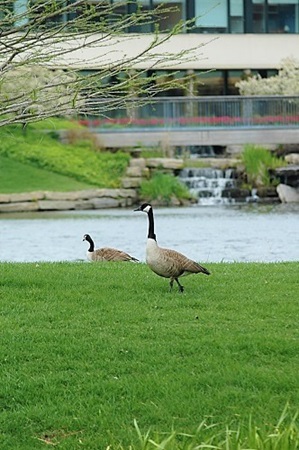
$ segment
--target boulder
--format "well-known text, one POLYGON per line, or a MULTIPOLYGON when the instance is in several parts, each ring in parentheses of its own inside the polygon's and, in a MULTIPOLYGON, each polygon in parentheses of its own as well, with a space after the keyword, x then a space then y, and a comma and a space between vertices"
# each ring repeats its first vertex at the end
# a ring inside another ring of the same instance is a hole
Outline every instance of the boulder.
POLYGON ((28 212, 37 211, 38 209, 38 203, 36 202, 16 202, 14 203, 10 203, 0 204, 0 213, 19 212, 28 212))
POLYGON ((143 169, 139 166, 129 166, 126 171, 126 176, 129 177, 142 177, 143 169))
POLYGON ((10 201, 10 194, 0 194, 0 203, 9 203, 10 201))
POLYGON ((147 167, 152 168, 160 168, 171 170, 175 170, 183 168, 184 162, 182 159, 168 158, 150 158, 146 160, 146 163, 147 167))
POLYGON ((285 156, 285 161, 286 159, 287 163, 292 164, 299 165, 299 153, 291 153, 285 156))
POLYGON ((274 170, 274 175, 279 178, 280 183, 283 184, 296 188, 299 188, 299 164, 290 164, 288 165, 283 167, 277 168, 274 170))
POLYGON ((296 189, 290 186, 283 184, 279 184, 277 187, 277 192, 279 196, 280 201, 283 203, 299 203, 299 189, 296 189))
POLYGON ((146 166, 146 162, 145 158, 132 158, 130 161, 130 167, 141 167, 139 168, 144 169, 146 166))
POLYGON ((70 200, 74 201, 76 200, 85 199, 87 200, 98 195, 97 194, 98 189, 92 189, 90 190, 75 191, 67 192, 46 191, 45 194, 45 199, 48 200, 60 200, 65 201, 70 200))
POLYGON ((123 178, 122 183, 122 187, 126 189, 129 188, 136 188, 140 186, 142 181, 142 179, 138 177, 130 178, 123 178))
POLYGON ((42 200, 37 202, 38 204, 38 209, 42 211, 51 211, 68 210, 72 210, 76 209, 76 204, 74 201, 60 200, 42 200))
POLYGON ((9 194, 10 202, 28 202, 32 201, 41 200, 45 197, 45 194, 43 192, 39 191, 34 191, 36 192, 15 193, 9 194))
POLYGON ((127 198, 131 198, 135 199, 137 196, 136 190, 134 189, 119 189, 119 197, 129 199, 127 198))
POLYGON ((90 200, 92 204, 94 209, 111 208, 115 208, 119 206, 119 201, 120 200, 109 197, 102 197, 98 198, 95 198, 90 200))

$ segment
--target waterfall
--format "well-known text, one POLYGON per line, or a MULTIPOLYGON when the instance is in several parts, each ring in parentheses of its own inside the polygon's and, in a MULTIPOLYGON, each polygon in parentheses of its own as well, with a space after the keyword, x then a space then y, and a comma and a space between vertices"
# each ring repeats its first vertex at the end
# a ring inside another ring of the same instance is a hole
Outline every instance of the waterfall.
POLYGON ((230 198, 228 189, 235 187, 234 173, 233 169, 216 169, 207 167, 205 168, 188 168, 182 169, 179 175, 180 179, 188 188, 191 193, 198 199, 198 203, 202 205, 230 204, 235 202, 234 198, 230 198), (223 191, 226 190, 226 197, 223 196, 223 191))

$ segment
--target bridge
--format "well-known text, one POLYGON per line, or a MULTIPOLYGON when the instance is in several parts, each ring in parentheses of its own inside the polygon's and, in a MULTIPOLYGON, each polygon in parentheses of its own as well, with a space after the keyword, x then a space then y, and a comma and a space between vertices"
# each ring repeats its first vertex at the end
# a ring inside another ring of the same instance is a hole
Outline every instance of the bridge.
POLYGON ((102 111, 103 103, 109 106, 109 102, 106 98, 91 103, 87 119, 80 121, 93 132, 97 134, 100 144, 106 147, 116 148, 160 145, 172 147, 241 145, 249 143, 256 144, 299 144, 299 96, 269 96, 265 97, 255 96, 224 96, 222 97, 161 97, 153 98, 150 103, 141 104, 140 99, 131 99, 124 108, 108 109, 106 117, 97 116, 97 107, 102 111))

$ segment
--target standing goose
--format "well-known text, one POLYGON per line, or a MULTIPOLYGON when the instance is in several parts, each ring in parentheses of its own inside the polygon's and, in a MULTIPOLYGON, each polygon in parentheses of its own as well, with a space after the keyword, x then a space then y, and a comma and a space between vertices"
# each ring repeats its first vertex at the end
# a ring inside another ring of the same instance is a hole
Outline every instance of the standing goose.
POLYGON ((207 269, 203 267, 196 262, 191 260, 182 254, 174 250, 159 247, 156 240, 156 236, 154 232, 154 222, 153 209, 151 205, 147 203, 144 203, 134 211, 142 211, 147 213, 149 226, 148 231, 148 237, 146 247, 146 261, 151 270, 158 275, 166 278, 170 278, 170 289, 171 291, 175 280, 178 285, 180 293, 184 291, 184 287, 180 283, 178 279, 179 277, 188 275, 194 273, 202 273, 209 275, 210 273, 207 269))
POLYGON ((139 260, 122 251, 117 249, 105 247, 99 249, 95 249, 94 242, 89 234, 85 234, 83 237, 83 241, 87 241, 90 245, 87 252, 87 256, 88 260, 93 261, 133 261, 137 262, 139 260))

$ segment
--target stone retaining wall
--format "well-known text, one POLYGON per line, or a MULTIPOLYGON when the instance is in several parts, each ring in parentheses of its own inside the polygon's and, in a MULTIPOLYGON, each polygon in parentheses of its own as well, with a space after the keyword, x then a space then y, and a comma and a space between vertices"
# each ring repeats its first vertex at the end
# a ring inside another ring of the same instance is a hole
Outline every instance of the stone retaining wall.
POLYGON ((183 159, 167 158, 133 158, 130 160, 130 164, 127 169, 126 174, 122 181, 122 188, 131 188, 135 189, 141 186, 142 179, 150 178, 151 173, 157 170, 161 169, 166 172, 173 173, 183 168, 184 164, 183 159))
POLYGON ((40 191, 16 194, 0 194, 0 213, 17 212, 46 211, 83 210, 125 207, 129 207, 138 202, 138 192, 137 190, 140 186, 143 178, 149 177, 151 171, 161 168, 167 171, 174 171, 183 167, 183 161, 179 159, 163 158, 153 158, 149 159, 139 158, 131 158, 130 164, 122 181, 122 188, 118 189, 96 189, 68 192, 58 192, 40 191))
POLYGON ((109 208, 124 207, 132 206, 137 201, 137 192, 133 189, 93 189, 89 190, 66 192, 56 192, 42 191, 14 194, 0 194, 0 213, 15 212, 48 211, 71 210, 83 210, 109 208))

